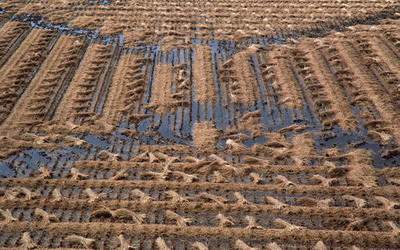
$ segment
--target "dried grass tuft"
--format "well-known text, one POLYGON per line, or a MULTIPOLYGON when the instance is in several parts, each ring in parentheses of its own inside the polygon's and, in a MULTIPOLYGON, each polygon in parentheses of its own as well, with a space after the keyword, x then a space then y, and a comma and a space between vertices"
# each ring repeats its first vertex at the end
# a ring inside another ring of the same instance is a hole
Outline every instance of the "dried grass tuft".
POLYGON ((158 237, 155 242, 157 247, 158 247, 159 250, 171 250, 171 248, 169 248, 164 240, 165 239, 163 239, 160 237, 158 237))
POLYGON ((124 208, 116 209, 117 210, 112 210, 106 207, 103 207, 103 208, 96 210, 91 213, 91 218, 102 217, 110 217, 114 219, 127 220, 132 221, 136 224, 143 224, 144 220, 147 216, 144 214, 139 214, 124 208))
POLYGON ((328 250, 328 249, 325 244, 321 241, 318 241, 314 247, 313 246, 313 250, 328 250))
POLYGON ((305 227, 294 225, 282 219, 279 218, 274 220, 274 224, 285 230, 289 231, 305 229, 305 227))
POLYGON ((146 204, 144 203, 148 203, 155 200, 151 197, 147 194, 138 189, 134 189, 131 193, 134 197, 138 197, 140 202, 146 204))
POLYGON ((248 225, 247 224, 246 229, 251 229, 249 230, 256 229, 265 229, 260 225, 258 224, 255 217, 247 215, 246 217, 245 215, 245 220, 247 221, 248 225))
POLYGON ((54 202, 61 201, 62 199, 62 195, 59 188, 55 188, 52 192, 52 195, 51 195, 53 199, 51 200, 54 202))
POLYGON ((20 240, 21 244, 21 249, 32 249, 37 248, 37 245, 32 239, 29 232, 24 232, 20 240))
POLYGON ((360 198, 350 195, 344 195, 341 197, 345 200, 353 202, 357 208, 362 208, 366 206, 366 201, 364 199, 360 198))
POLYGON ((34 215, 42 222, 46 223, 59 222, 59 219, 53 214, 51 214, 40 208, 36 208, 34 211, 34 215))
POLYGON ((90 249, 94 247, 95 243, 95 239, 87 238, 77 235, 74 234, 72 235, 67 236, 64 240, 69 243, 73 244, 77 244, 85 248, 90 249))
POLYGON ((9 209, 3 210, 4 209, 0 209, 0 213, 1 217, 5 223, 8 223, 18 221, 18 219, 14 217, 9 209))
POLYGON ((125 238, 123 234, 119 234, 121 235, 118 235, 118 239, 120 243, 120 247, 119 248, 120 250, 124 250, 139 249, 140 247, 140 242, 135 242, 132 244, 129 243, 125 238))
POLYGON ((272 243, 268 243, 266 246, 266 249, 269 250, 282 250, 282 249, 277 243, 273 242, 272 243))
POLYGON ((386 198, 382 196, 375 196, 374 198, 380 203, 382 204, 383 208, 387 210, 398 209, 400 208, 400 203, 398 202, 393 201, 386 198))
POLYGON ((89 177, 89 175, 85 174, 79 172, 79 170, 75 168, 71 168, 70 172, 67 176, 67 177, 71 177, 72 180, 79 180, 88 179, 89 177))
POLYGON ((224 215, 220 213, 214 218, 217 220, 217 226, 220 227, 230 227, 234 225, 233 219, 229 217, 227 217, 224 215))
POLYGON ((193 249, 202 250, 207 250, 209 249, 207 245, 201 242, 196 241, 196 242, 193 243, 192 246, 193 249))
POLYGON ((188 199, 185 197, 184 197, 176 192, 172 190, 168 190, 170 191, 166 191, 163 193, 167 196, 166 197, 170 198, 170 202, 173 204, 185 202, 188 202, 188 199))
POLYGON ((274 207, 279 209, 280 208, 287 207, 288 205, 275 198, 271 196, 266 196, 265 198, 265 202, 266 200, 267 204, 270 204, 274 206, 274 207))
POLYGON ((33 192, 26 188, 22 187, 15 187, 10 189, 5 192, 5 197, 9 200, 13 201, 18 200, 28 201, 38 197, 39 196, 37 193, 33 192))
POLYGON ((193 221, 191 218, 186 218, 170 210, 166 210, 165 215, 166 219, 175 221, 177 225, 177 226, 181 227, 185 227, 193 221))
POLYGON ((251 247, 241 240, 239 239, 238 238, 235 242, 235 248, 239 250, 259 250, 259 248, 255 248, 251 247))
POLYGON ((281 175, 276 175, 278 176, 273 177, 274 181, 279 185, 283 186, 284 187, 292 187, 297 185, 287 179, 286 177, 281 175))
POLYGON ((88 201, 91 203, 102 199, 107 195, 103 193, 98 194, 95 192, 90 188, 86 188, 84 191, 88 197, 89 199, 88 201))

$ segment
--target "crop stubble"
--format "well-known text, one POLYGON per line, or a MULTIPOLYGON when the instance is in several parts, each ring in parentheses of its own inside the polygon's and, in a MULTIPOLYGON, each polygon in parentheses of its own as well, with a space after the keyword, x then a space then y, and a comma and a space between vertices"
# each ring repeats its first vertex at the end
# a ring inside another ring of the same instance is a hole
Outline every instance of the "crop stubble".
POLYGON ((118 1, 88 3, 84 1, 25 2, 16 0, 0 2, 0 53, 0 157, 0 196, 0 248, 72 248, 145 249, 296 249, 362 248, 371 249, 399 249, 400 172, 398 168, 400 151, 399 109, 400 43, 398 20, 384 19, 386 14, 398 19, 397 6, 389 1, 304 1, 300 2, 274 1, 227 2, 169 1, 142 2, 118 1), (341 32, 319 32, 333 27, 341 32), (309 35, 317 38, 298 38, 299 34, 309 35))

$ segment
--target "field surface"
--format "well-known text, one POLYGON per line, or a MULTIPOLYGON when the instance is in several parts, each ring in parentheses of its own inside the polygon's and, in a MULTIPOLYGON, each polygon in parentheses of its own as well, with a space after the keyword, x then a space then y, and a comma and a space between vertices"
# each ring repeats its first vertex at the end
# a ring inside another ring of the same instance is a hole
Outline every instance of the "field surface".
POLYGON ((237 249, 241 250, 272 249, 400 249, 400 86, 400 2, 390 0, 237 0, 233 1, 167 0, 136 1, 122 0, 2 0, 0 4, 0 249, 237 249))

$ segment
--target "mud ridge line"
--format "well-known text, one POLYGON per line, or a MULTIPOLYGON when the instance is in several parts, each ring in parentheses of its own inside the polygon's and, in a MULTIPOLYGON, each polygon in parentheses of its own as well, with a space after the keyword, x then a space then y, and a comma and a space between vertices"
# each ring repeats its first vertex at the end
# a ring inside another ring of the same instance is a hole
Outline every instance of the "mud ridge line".
MULTIPOLYGON (((284 174, 298 174, 302 173, 311 175, 312 174, 330 175, 336 170, 330 166, 311 166, 293 165, 289 166, 281 165, 276 165, 266 166, 256 162, 252 162, 251 164, 234 164, 233 166, 239 169, 258 173, 273 174, 281 173, 284 174)), ((84 160, 82 161, 78 161, 73 164, 73 167, 78 168, 86 168, 118 170, 125 169, 129 169, 133 170, 137 168, 139 169, 158 170, 163 170, 166 163, 158 162, 144 162, 122 161, 117 162, 103 161, 96 161, 84 160)), ((381 177, 400 177, 400 169, 394 168, 376 168, 374 171, 376 176, 381 177)), ((183 163, 175 162, 168 165, 170 170, 182 170, 190 172, 198 172, 198 168, 194 167, 190 165, 197 166, 197 164, 182 162, 183 163)))
POLYGON ((307 215, 319 218, 327 217, 332 218, 346 218, 365 217, 377 220, 400 220, 400 215, 394 209, 390 210, 384 208, 378 207, 361 208, 348 205, 342 206, 331 206, 327 207, 317 206, 307 206, 301 204, 301 198, 289 206, 282 205, 262 204, 255 203, 249 204, 243 204, 229 203, 221 204, 210 202, 188 201, 176 201, 169 198, 144 202, 134 200, 106 199, 96 200, 91 203, 91 208, 87 209, 87 199, 81 198, 71 198, 63 197, 61 201, 52 200, 44 198, 25 201, 21 205, 21 201, 9 200, 4 200, 0 201, 1 209, 11 209, 17 213, 20 210, 39 208, 46 210, 55 210, 60 209, 64 211, 73 209, 79 211, 85 212, 89 214, 99 209, 106 207, 112 210, 122 208, 138 211, 149 211, 149 209, 154 213, 161 211, 170 210, 183 212, 206 213, 214 213, 218 212, 237 213, 238 209, 258 215, 265 213, 269 215, 279 216, 288 218, 307 215))

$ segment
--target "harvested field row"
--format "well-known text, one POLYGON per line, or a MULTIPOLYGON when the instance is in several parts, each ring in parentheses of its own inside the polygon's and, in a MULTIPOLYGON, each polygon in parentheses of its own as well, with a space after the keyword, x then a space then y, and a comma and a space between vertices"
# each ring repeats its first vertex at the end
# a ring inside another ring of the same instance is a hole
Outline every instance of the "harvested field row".
MULTIPOLYGON (((154 181, 150 180, 146 181, 134 181, 120 180, 116 182, 115 180, 79 180, 84 179, 80 174, 74 171, 71 175, 71 178, 53 179, 46 179, 24 178, 0 180, 0 187, 22 186, 27 188, 38 187, 38 185, 43 185, 55 187, 61 185, 65 188, 71 191, 74 189, 83 195, 83 190, 87 188, 98 189, 99 193, 107 193, 106 190, 124 188, 126 192, 131 193, 127 190, 136 189, 150 189, 155 193, 150 196, 158 197, 160 190, 170 189, 197 194, 207 190, 214 195, 222 195, 227 198, 231 197, 230 199, 235 200, 233 193, 238 191, 247 193, 248 199, 252 202, 258 200, 264 202, 264 197, 269 194, 274 193, 280 193, 281 197, 286 194, 311 195, 316 195, 326 197, 339 193, 354 196, 366 196, 367 194, 377 196, 383 196, 389 199, 396 199, 400 196, 398 187, 393 185, 382 187, 362 187, 354 186, 330 187, 315 185, 288 185, 284 180, 278 184, 265 184, 265 185, 237 183, 220 183, 198 182, 193 183, 181 182, 158 180, 154 181)), ((188 193, 182 193, 183 196, 188 193)))
POLYGON ((215 125, 211 122, 201 122, 203 123, 198 123, 194 124, 193 131, 193 136, 194 144, 197 148, 203 150, 201 151, 206 151, 213 152, 215 149, 216 144, 218 136, 218 132, 215 127, 215 125))
MULTIPOLYGON (((16 205, 12 206, 4 206, 1 212, 4 214, 10 212, 4 222, 13 218, 14 221, 23 222, 40 222, 51 223, 55 222, 72 223, 119 223, 145 225, 163 224, 176 225, 183 228, 188 227, 203 227, 207 226, 211 227, 245 229, 282 229, 285 222, 294 229, 299 228, 306 228, 310 230, 365 231, 374 232, 378 231, 391 232, 391 227, 385 224, 388 221, 399 221, 399 216, 374 216, 368 215, 361 221, 352 218, 353 213, 329 215, 329 212, 322 217, 321 214, 311 214, 306 212, 307 208, 302 209, 304 213, 292 214, 286 214, 289 210, 282 213, 271 213, 265 214, 266 211, 248 211, 246 206, 236 205, 230 207, 236 211, 220 211, 204 210, 196 211, 195 205, 200 205, 187 203, 187 208, 182 210, 173 206, 145 206, 136 208, 132 207, 123 208, 120 203, 118 206, 98 206, 92 203, 92 207, 88 209, 83 206, 71 206, 59 203, 58 207, 53 204, 46 205, 44 204, 30 207, 16 205), (305 216, 310 216, 306 221, 305 216), (172 210, 167 207, 174 207, 172 210), (240 208, 241 212, 237 211, 240 208)), ((210 204, 205 204, 204 208, 211 208, 210 204)), ((76 201, 85 202, 84 200, 74 200, 76 201)), ((345 209, 341 212, 348 211, 350 209, 345 209)), ((334 209, 340 213, 340 209, 334 209)), ((319 212, 326 212, 323 209, 319 212)), ((381 214, 385 210, 380 210, 381 214)))
POLYGON ((193 65, 193 77, 194 85, 196 92, 196 98, 199 102, 204 103, 210 102, 215 103, 216 99, 216 92, 214 82, 212 64, 212 57, 210 48, 206 46, 199 45, 194 48, 195 59, 193 65))
POLYGON ((2 106, 0 112, 0 124, 3 123, 10 114, 14 108, 16 103, 23 94, 28 86, 31 80, 48 53, 51 46, 55 39, 55 33, 51 31, 36 29, 31 31, 31 32, 21 45, 4 65, 0 70, 1 93, 0 100, 2 106))
POLYGON ((11 55, 16 48, 17 48, 19 44, 26 36, 28 32, 28 27, 29 26, 24 23, 20 22, 8 21, 10 22, 7 22, 1 27, 0 32, 0 67, 2 66, 11 55))
MULTIPOLYGON (((340 199, 339 197, 329 203, 325 200, 316 200, 309 197, 305 197, 285 203, 270 196, 266 200, 268 204, 264 205, 250 202, 246 203, 241 202, 231 203, 218 203, 211 201, 198 201, 194 200, 189 197, 182 197, 174 191, 164 191, 164 200, 159 201, 154 199, 146 200, 135 200, 107 199, 101 198, 91 201, 92 208, 86 207, 87 197, 78 197, 66 198, 60 190, 60 196, 52 195, 51 199, 37 199, 25 200, 22 205, 20 200, 15 200, 5 199, 1 202, 3 215, 2 220, 8 220, 5 211, 12 209, 17 214, 12 217, 24 216, 28 219, 34 219, 31 213, 22 213, 17 211, 29 209, 39 208, 44 210, 59 211, 58 214, 61 221, 68 221, 68 218, 62 217, 70 215, 67 210, 79 210, 87 215, 83 219, 89 220, 90 217, 107 219, 112 219, 113 216, 103 216, 109 214, 106 210, 112 211, 119 209, 125 209, 133 211, 160 213, 165 210, 178 211, 185 213, 205 214, 210 213, 217 215, 217 213, 229 214, 238 213, 238 209, 245 211, 249 214, 254 214, 260 217, 265 216, 276 216, 286 219, 293 218, 298 221, 302 221, 301 216, 307 216, 314 220, 324 220, 325 217, 334 222, 334 218, 338 219, 343 218, 345 222, 350 223, 349 218, 362 217, 377 221, 388 220, 399 221, 399 216, 397 210, 386 206, 382 206, 379 200, 370 200, 367 205, 360 207, 360 203, 356 203, 349 199, 340 199), (101 210, 94 213, 93 212, 97 210, 101 210)), ((208 222, 212 222, 218 219, 213 218, 208 222)))
POLYGON ((254 54, 253 48, 249 48, 234 55, 233 57, 222 64, 221 77, 222 81, 226 82, 227 88, 228 101, 225 105, 241 103, 249 105, 255 102, 259 99, 259 91, 257 86, 257 82, 251 69, 250 56, 254 54))
POLYGON ((150 237, 154 238, 159 237, 153 243, 145 242, 145 249, 155 249, 151 246, 156 246, 162 249, 170 249, 166 242, 159 235, 169 235, 164 238, 173 238, 167 241, 171 245, 184 248, 188 247, 200 238, 206 237, 210 239, 211 248, 217 248, 228 249, 239 246, 239 249, 248 249, 248 245, 244 241, 257 247, 267 244, 272 239, 280 244, 307 246, 313 245, 308 238, 320 239, 321 242, 311 241, 319 246, 325 246, 323 241, 330 245, 337 246, 345 246, 349 247, 356 245, 362 247, 368 246, 395 249, 398 245, 398 241, 394 238, 393 233, 351 232, 319 230, 266 230, 256 229, 252 230, 234 229, 226 229, 203 227, 193 227, 181 228, 177 226, 166 225, 162 226, 158 225, 133 225, 115 224, 112 228, 106 223, 87 223, 83 224, 75 223, 55 223, 47 226, 40 223, 32 224, 30 228, 27 223, 13 223, 2 229, 3 232, 10 233, 21 232, 17 237, 11 238, 11 246, 16 243, 21 245, 25 242, 34 243, 30 235, 29 229, 38 233, 32 233, 39 242, 47 242, 43 244, 49 245, 49 242, 57 242, 50 245, 53 247, 66 246, 103 248, 112 244, 118 246, 118 235, 123 235, 123 242, 127 244, 125 237, 133 238, 138 245, 145 238, 150 237), (214 241, 215 237, 220 237, 227 238, 226 241, 220 242, 214 241), (339 244, 336 239, 339 237, 342 239, 339 244), (111 243, 109 237, 117 242, 111 243), (186 239, 182 243, 178 239, 186 239), (22 232, 26 232, 23 238, 22 232), (81 235, 87 236, 82 239, 81 235), (21 238, 21 242, 16 242, 21 238), (108 239, 105 241, 99 239, 108 239))
MULTIPOLYGON (((167 155, 154 152, 154 156, 153 161, 150 161, 150 157, 135 161, 133 159, 130 161, 119 161, 115 162, 105 161, 99 161, 87 160, 75 162, 72 166, 76 168, 106 170, 115 170, 117 171, 125 169, 144 171, 144 170, 155 171, 163 170, 166 163, 170 170, 185 171, 185 172, 194 173, 199 172, 199 166, 206 165, 211 163, 214 161, 209 161, 199 160, 197 163, 195 157, 187 157, 184 159, 176 159, 167 155), (163 158, 159 157, 156 155, 162 155, 163 158)), ((261 160, 254 157, 244 157, 248 160, 247 164, 229 162, 228 164, 240 170, 239 172, 253 172, 259 174, 272 175, 272 174, 297 175, 301 173, 308 175, 313 175, 317 174, 328 178, 340 176, 341 173, 345 173, 347 168, 345 167, 335 167, 326 165, 320 166, 305 166, 291 165, 291 167, 279 165, 266 165, 259 161, 261 160)), ((396 168, 372 168, 373 174, 380 178, 395 178, 400 177, 400 171, 396 168)))
POLYGON ((282 104, 286 105, 290 108, 295 109, 301 109, 303 106, 303 100, 300 88, 294 75, 290 69, 290 63, 288 59, 290 59, 288 50, 285 48, 274 47, 269 53, 264 54, 267 58, 267 62, 261 65, 262 73, 264 81, 266 85, 270 85, 276 94, 276 96, 270 96, 276 99, 277 105, 282 104))
MULTIPOLYGON (((167 162, 164 164, 150 163, 150 165, 126 163, 121 166, 116 166, 116 164, 108 165, 103 163, 96 164, 85 164, 85 163, 73 165, 73 168, 80 169, 80 171, 90 179, 138 180, 165 180, 189 182, 202 182, 225 183, 231 182, 242 183, 252 183, 260 185, 279 183, 280 178, 286 178, 293 185, 310 185, 333 186, 348 186, 357 185, 353 179, 345 173, 356 167, 340 168, 331 168, 324 174, 316 173, 320 167, 315 167, 314 173, 309 173, 305 172, 299 177, 300 169, 294 169, 287 167, 287 171, 281 170, 283 168, 277 168, 276 170, 263 168, 254 169, 249 165, 243 165, 239 168, 231 167, 232 168, 215 166, 210 167, 205 164, 182 163, 177 166, 167 162)), ((385 177, 381 176, 378 182, 375 178, 376 186, 398 185, 399 180, 391 176, 385 177)), ((59 174, 58 171, 51 174, 56 177, 65 177, 69 174, 59 174)))
POLYGON ((139 108, 145 91, 146 83, 145 81, 147 72, 143 69, 146 65, 146 59, 132 54, 126 54, 121 57, 112 82, 109 93, 109 97, 105 105, 104 114, 103 118, 105 122, 114 126, 121 122, 123 117, 126 116, 131 123, 135 124, 145 117, 145 115, 138 114, 139 108))
POLYGON ((27 95, 22 98, 12 113, 3 126, 6 127, 21 126, 21 125, 30 127, 52 119, 56 108, 64 92, 68 87, 69 80, 72 76, 72 74, 78 63, 82 53, 85 47, 81 39, 70 36, 64 36, 59 38, 57 42, 33 80, 27 90, 27 95))
POLYGON ((378 121, 376 122, 382 126, 389 126, 387 127, 380 127, 377 124, 377 132, 386 132, 393 133, 394 138, 398 144, 399 143, 398 132, 392 132, 393 128, 397 127, 399 122, 397 117, 397 113, 396 109, 393 105, 387 98, 387 95, 382 94, 382 89, 372 77, 370 73, 366 70, 364 65, 357 63, 359 55, 358 57, 357 53, 348 42, 342 42, 338 41, 337 46, 339 55, 343 58, 348 67, 349 72, 353 75, 357 75, 357 80, 353 81, 354 86, 359 90, 359 93, 364 93, 368 96, 369 100, 373 103, 375 108, 379 113, 380 117, 378 118, 385 120, 383 123, 378 121))
POLYGON ((55 119, 65 123, 66 121, 75 122, 84 122, 90 119, 96 119, 96 107, 102 90, 102 86, 105 82, 107 70, 111 63, 111 58, 114 51, 112 47, 99 44, 91 44, 88 48, 76 73, 55 114, 55 119))
POLYGON ((152 99, 147 108, 154 110, 155 113, 162 115, 177 109, 177 108, 182 107, 189 105, 190 93, 191 85, 188 78, 187 65, 183 64, 172 66, 174 65, 168 64, 158 64, 155 69, 156 74, 155 77, 154 82, 152 85, 152 99))

